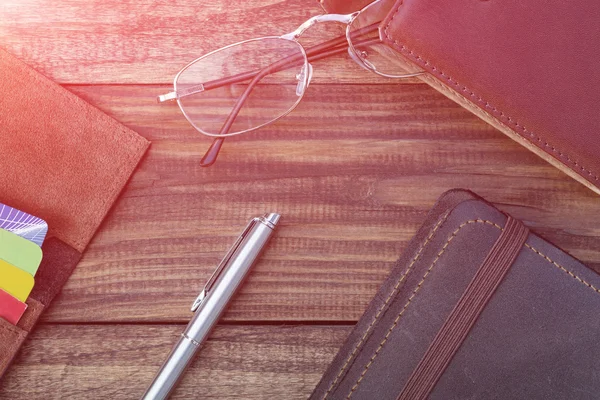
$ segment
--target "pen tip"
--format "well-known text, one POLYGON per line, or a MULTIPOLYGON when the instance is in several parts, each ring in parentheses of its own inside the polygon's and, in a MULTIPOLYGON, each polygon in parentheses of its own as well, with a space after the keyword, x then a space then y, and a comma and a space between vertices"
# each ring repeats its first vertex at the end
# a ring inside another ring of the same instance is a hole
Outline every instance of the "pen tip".
POLYGON ((280 218, 280 214, 274 213, 269 213, 264 216, 264 219, 274 225, 276 225, 278 222, 280 218))

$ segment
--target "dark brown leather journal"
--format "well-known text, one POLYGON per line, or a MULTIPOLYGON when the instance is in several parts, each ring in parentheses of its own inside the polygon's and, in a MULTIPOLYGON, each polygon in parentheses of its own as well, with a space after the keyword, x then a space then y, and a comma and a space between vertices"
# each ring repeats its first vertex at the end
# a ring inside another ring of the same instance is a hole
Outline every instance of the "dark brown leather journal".
POLYGON ((440 198, 349 336, 313 393, 311 399, 577 399, 596 399, 600 390, 600 316, 600 275, 527 229, 522 223, 501 212, 471 192, 455 190, 446 193, 440 198))
POLYGON ((2 135, 0 142, 0 202, 44 219, 49 225, 48 235, 43 245, 43 259, 35 278, 35 284, 27 302, 28 308, 16 327, 0 317, 0 373, 1 377, 43 311, 47 308, 66 282, 98 227, 117 198, 149 145, 148 141, 68 91, 44 77, 0 48, 0 131, 2 135))
MULTIPOLYGON (((397 0, 381 26, 382 39, 403 55, 410 69, 427 71, 421 79, 594 191, 600 194, 600 80, 600 50, 596 38, 600 37, 600 2, 588 1, 574 3, 557 0, 502 1, 426 0, 397 0)), ((327 12, 352 12, 371 2, 367 0, 321 0, 327 12)))

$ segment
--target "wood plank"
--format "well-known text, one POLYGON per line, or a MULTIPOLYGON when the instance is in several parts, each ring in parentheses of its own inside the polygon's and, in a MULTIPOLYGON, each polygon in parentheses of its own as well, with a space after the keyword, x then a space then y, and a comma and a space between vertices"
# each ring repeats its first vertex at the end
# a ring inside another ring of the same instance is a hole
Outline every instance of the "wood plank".
MULTIPOLYGON (((228 139, 217 164, 206 170, 197 164, 210 142, 192 129, 174 104, 156 104, 155 96, 169 90, 173 77, 187 62, 211 50, 246 38, 289 32, 311 16, 322 12, 316 0, 274 0, 193 2, 188 0, 90 1, 8 0, 0 3, 0 44, 18 57, 152 141, 151 150, 94 239, 64 290, 49 309, 0 384, 0 398, 139 398, 180 333, 190 316, 189 306, 215 266, 250 217, 270 210, 284 214, 275 238, 223 318, 233 324, 220 325, 184 379, 174 398, 306 398, 410 239, 439 195, 449 188, 468 187, 526 223, 538 233, 600 271, 600 200, 591 192, 427 86, 395 83, 360 69, 345 55, 315 63, 315 77, 301 105, 278 123, 242 137, 228 139)), ((308 45, 340 34, 342 27, 333 23, 311 28, 301 42, 308 45)))
MULTIPOLYGON (((51 399, 75 398, 114 399, 140 398, 182 331, 183 326, 129 325, 88 326, 74 325, 46 325, 38 327, 26 342, 15 362, 0 382, 0 397, 13 400, 38 398, 51 399)), ((171 398, 176 399, 202 398, 207 399, 304 399, 309 396, 351 328, 347 326, 218 326, 187 372, 171 398)))
MULTIPOLYGON (((55 81, 62 83, 94 84, 103 83, 171 83, 177 72, 191 61, 211 51, 243 40, 271 35, 282 35, 292 31, 311 16, 322 14, 323 10, 315 0, 292 1, 258 0, 247 2, 235 2, 224 0, 206 2, 151 0, 129 1, 111 1, 95 0, 83 2, 78 0, 62 0, 59 4, 49 0, 7 0, 0 3, 0 45, 55 81)), ((315 64, 314 82, 363 82, 386 83, 390 81, 360 68, 346 55, 315 64)), ((341 24, 329 23, 311 28, 300 41, 306 46, 344 34, 341 24)))
POLYGON ((592 193, 426 85, 314 85, 299 108, 273 126, 227 141, 220 160, 212 168, 202 169, 197 163, 210 141, 193 131, 173 104, 157 105, 153 99, 164 87, 146 86, 77 86, 69 88, 154 142, 124 195, 107 218, 63 292, 43 319, 51 322, 187 321, 190 303, 250 217, 268 211, 277 211, 284 215, 278 233, 226 314, 227 321, 356 321, 439 195, 450 188, 461 187, 473 190, 525 222, 537 232, 591 266, 600 267, 600 200, 592 193))

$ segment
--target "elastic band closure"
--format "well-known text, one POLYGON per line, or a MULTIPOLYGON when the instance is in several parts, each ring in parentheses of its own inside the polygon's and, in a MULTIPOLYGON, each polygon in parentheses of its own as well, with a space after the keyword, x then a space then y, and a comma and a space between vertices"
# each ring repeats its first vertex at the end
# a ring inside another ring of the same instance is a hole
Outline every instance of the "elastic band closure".
POLYGON ((502 232, 466 289, 413 372, 397 400, 415 400, 426 399, 467 336, 470 330, 494 293, 518 255, 528 236, 528 229, 519 221, 509 216, 505 226, 502 232))

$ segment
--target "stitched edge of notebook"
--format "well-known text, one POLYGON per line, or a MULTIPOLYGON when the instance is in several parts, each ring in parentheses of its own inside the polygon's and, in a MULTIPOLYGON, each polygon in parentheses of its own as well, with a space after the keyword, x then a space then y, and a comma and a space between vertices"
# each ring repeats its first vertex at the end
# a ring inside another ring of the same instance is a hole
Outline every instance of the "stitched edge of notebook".
MULTIPOLYGON (((473 91, 469 89, 451 77, 407 47, 391 37, 389 30, 390 26, 399 13, 401 7, 405 0, 401 0, 397 6, 392 16, 388 21, 384 29, 385 35, 389 41, 393 43, 398 50, 416 62, 423 61, 425 66, 429 66, 458 91, 468 94, 470 98, 473 98, 482 105, 484 109, 490 110, 496 118, 502 120, 520 130, 526 135, 540 143, 539 148, 543 143, 543 147, 547 148, 560 157, 559 160, 571 164, 572 167, 581 171, 596 181, 600 181, 600 177, 596 173, 585 167, 580 163, 574 160, 568 155, 549 143, 546 139, 542 139, 538 134, 527 129, 517 121, 498 109, 473 91)), ((526 139, 524 135, 519 135, 523 138, 526 139)))
POLYGON ((374 326, 379 320, 390 301, 397 293, 401 284, 409 273, 416 262, 420 257, 424 249, 429 243, 437 231, 447 219, 450 213, 448 211, 436 224, 420 247, 408 266, 394 286, 393 289, 377 312, 373 320, 359 341, 350 355, 346 360, 340 371, 323 396, 323 400, 327 397, 341 377, 359 349, 364 342, 374 326))
MULTIPOLYGON (((462 228, 467 225, 473 223, 483 223, 497 228, 502 231, 504 229, 492 221, 479 219, 469 220, 461 224, 450 236, 424 275, 422 279, 417 285, 406 303, 392 324, 384 338, 375 352, 366 365, 360 376, 348 394, 346 399, 350 399, 354 392, 359 386, 368 370, 387 341, 390 335, 397 325, 400 319, 422 286, 425 280, 432 270, 441 256, 448 247, 450 243, 462 228)), ((591 284, 582 279, 571 271, 567 269, 527 243, 523 245, 528 248, 541 257, 582 284, 600 294, 600 290, 591 284)))
POLYGON ((414 289, 410 297, 388 330, 384 338, 366 365, 363 371, 347 396, 348 400, 360 384, 368 370, 387 341, 392 332, 397 325, 400 319, 408 307, 419 292, 423 284, 440 258, 461 229, 465 226, 472 223, 485 223, 493 225, 502 230, 502 227, 488 220, 474 219, 476 220, 469 220, 459 225, 451 234, 442 248, 438 253, 430 266, 425 273, 421 280, 414 289))
POLYGON ((439 329, 415 368, 408 378, 397 400, 414 400, 419 399, 426 400, 469 334, 475 324, 509 271, 514 262, 520 253, 529 235, 529 229, 518 220, 509 216, 500 234, 475 272, 466 287, 439 329))
POLYGON ((556 267, 564 272, 582 284, 588 287, 596 292, 600 295, 600 289, 594 286, 586 281, 582 279, 571 271, 567 269, 550 258, 532 246, 525 242, 524 246, 525 246, 552 264, 556 267))

